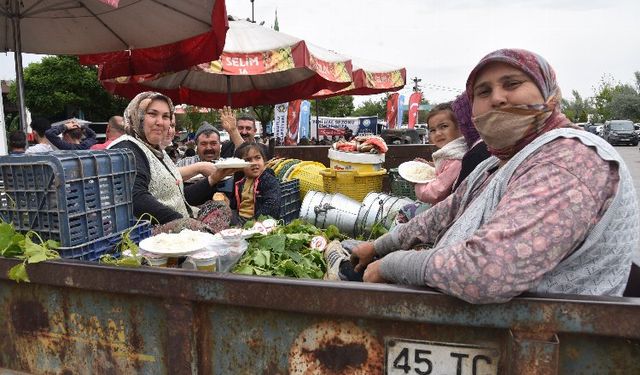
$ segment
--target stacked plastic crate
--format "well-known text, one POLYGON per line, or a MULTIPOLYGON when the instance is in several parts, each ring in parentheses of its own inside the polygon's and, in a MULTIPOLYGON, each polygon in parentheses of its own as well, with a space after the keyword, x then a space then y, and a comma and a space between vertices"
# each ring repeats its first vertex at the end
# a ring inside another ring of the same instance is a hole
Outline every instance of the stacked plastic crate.
POLYGON ((126 150, 108 150, 103 151, 60 151, 51 153, 0 157, 0 168, 2 180, 2 195, 0 201, 0 219, 13 223, 16 230, 24 232, 32 230, 40 234, 41 238, 59 241, 61 246, 58 250, 62 257, 92 261, 98 260, 102 254, 114 251, 126 231, 135 243, 149 236, 151 231, 149 222, 136 223, 133 213, 132 189, 135 176, 135 160, 133 154, 126 150))
POLYGON ((286 182, 281 182, 280 187, 281 191, 281 195, 280 218, 287 224, 291 222, 294 219, 299 217, 301 204, 300 195, 300 181, 297 179, 286 182))

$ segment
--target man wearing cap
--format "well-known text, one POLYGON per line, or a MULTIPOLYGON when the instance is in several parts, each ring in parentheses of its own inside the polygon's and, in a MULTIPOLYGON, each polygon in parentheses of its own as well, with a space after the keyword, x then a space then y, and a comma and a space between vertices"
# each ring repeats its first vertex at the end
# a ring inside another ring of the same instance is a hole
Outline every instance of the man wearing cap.
MULTIPOLYGON (((233 157, 236 147, 238 147, 245 142, 256 142, 255 137, 257 130, 254 118, 247 114, 242 114, 236 119, 230 108, 226 107, 223 110, 222 122, 223 126, 229 132, 231 139, 223 144, 221 150, 221 157, 226 158, 233 157)), ((257 143, 262 147, 267 159, 271 158, 268 146, 261 143, 257 143)))
MULTIPOLYGON (((186 157, 178 161, 177 166, 186 184, 194 181, 188 181, 193 177, 197 179, 198 174, 205 176, 210 172, 215 171, 212 162, 219 159, 221 146, 220 141, 220 135, 217 129, 205 120, 197 130, 195 135, 196 149, 196 155, 190 157, 186 157)), ((230 192, 233 188, 233 179, 229 179, 220 182, 215 190, 221 192, 230 192)))
POLYGON ((211 162, 218 159, 220 155, 221 146, 220 141, 220 135, 214 126, 205 121, 201 125, 197 130, 195 135, 196 149, 197 154, 194 156, 181 159, 177 164, 178 167, 182 167, 194 164, 195 163, 203 161, 211 162))

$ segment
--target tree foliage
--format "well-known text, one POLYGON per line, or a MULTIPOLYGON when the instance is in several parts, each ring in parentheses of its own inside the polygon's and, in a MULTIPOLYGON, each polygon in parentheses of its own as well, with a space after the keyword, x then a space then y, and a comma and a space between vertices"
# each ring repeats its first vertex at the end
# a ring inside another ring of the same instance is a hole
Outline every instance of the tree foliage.
POLYGON ((588 114, 594 113, 594 108, 590 103, 590 99, 583 99, 579 93, 575 90, 572 91, 573 100, 562 99, 562 105, 564 114, 573 122, 588 122, 588 114))
POLYGON ((614 80, 612 76, 608 74, 604 74, 597 85, 593 87, 594 92, 594 96, 589 98, 582 98, 576 91, 572 91, 573 99, 563 99, 562 104, 563 113, 571 120, 575 122, 582 122, 589 121, 593 123, 597 122, 601 123, 607 120, 622 119, 628 119, 636 122, 640 122, 640 72, 634 72, 635 85, 623 84, 614 80))
POLYGON ((185 130, 191 133, 195 132, 199 127, 205 121, 213 125, 217 123, 219 119, 217 111, 213 109, 205 109, 194 106, 186 106, 184 115, 176 116, 176 123, 177 130, 185 130))
POLYGON ((314 116, 343 117, 350 116, 354 110, 353 100, 353 96, 336 96, 324 99, 311 100, 311 114, 314 116), (316 109, 316 102, 318 107, 316 109))
MULTIPOLYGON (((81 110, 88 121, 105 121, 113 115, 122 114, 128 102, 126 99, 115 97, 106 91, 99 83, 96 67, 81 66, 75 56, 47 56, 37 63, 33 63, 24 69, 25 103, 33 114, 46 117, 53 121, 72 116, 78 116, 81 110)), ((10 89, 10 98, 16 102, 16 87, 14 82, 10 89)))
MULTIPOLYGON (((610 112, 615 119, 629 119, 639 123, 640 119, 640 95, 630 90, 626 90, 614 96, 609 104, 610 112)), ((629 85, 627 88, 631 88, 629 85)))
POLYGON ((616 119, 629 119, 636 122, 640 121, 640 72, 635 72, 634 75, 636 79, 635 86, 615 82, 610 75, 604 75, 598 85, 594 90, 595 94, 594 98, 595 116, 598 121, 602 121, 616 119))
POLYGON ((263 132, 264 132, 268 123, 273 120, 274 114, 274 105, 260 105, 252 107, 253 112, 256 119, 261 123, 263 128, 263 132))
POLYGON ((379 98, 378 100, 371 99, 365 101, 356 109, 352 112, 352 116, 376 116, 380 119, 386 119, 386 105, 388 96, 379 98))

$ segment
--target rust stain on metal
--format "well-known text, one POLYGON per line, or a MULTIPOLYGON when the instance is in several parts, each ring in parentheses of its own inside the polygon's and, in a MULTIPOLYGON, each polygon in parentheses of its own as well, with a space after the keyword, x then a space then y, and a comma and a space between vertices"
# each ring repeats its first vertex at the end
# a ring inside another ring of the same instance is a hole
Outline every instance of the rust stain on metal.
POLYGON ((20 334, 34 334, 38 332, 49 328, 49 317, 47 311, 41 303, 37 301, 22 301, 18 300, 13 302, 11 305, 10 312, 13 329, 20 334))
MULTIPOLYGON (((165 362, 169 373, 182 374, 190 373, 193 369, 193 350, 192 343, 194 339, 194 332, 191 324, 173 324, 167 326, 166 354, 167 353, 165 362)), ((180 301, 178 302, 169 302, 164 305, 167 321, 172 322, 192 322, 194 318, 193 304, 186 302, 180 301)))
POLYGON ((559 340, 556 334, 549 332, 515 331, 511 330, 511 337, 513 349, 511 355, 512 373, 517 374, 538 374, 542 375, 549 374, 557 374, 559 358, 559 340))
POLYGON ((279 369, 277 363, 272 361, 273 362, 270 362, 268 366, 263 370, 262 375, 282 375, 282 371, 281 373, 279 369))
POLYGON ((198 361, 198 373, 207 374, 215 373, 211 364, 212 360, 212 355, 214 342, 211 325, 209 324, 208 313, 210 311, 201 305, 195 308, 194 312, 195 324, 194 328, 198 334, 196 337, 197 355, 198 361))
POLYGON ((55 371, 58 373, 84 373, 97 371, 104 374, 130 372, 141 369, 141 361, 155 361, 154 357, 140 353, 144 348, 140 344, 134 349, 130 342, 135 340, 127 340, 125 322, 102 318, 95 315, 85 316, 76 312, 76 305, 71 309, 67 294, 62 292, 60 309, 56 309, 51 312, 38 300, 29 300, 19 297, 9 303, 10 319, 8 339, 14 344, 12 352, 19 364, 21 370, 38 373, 43 372, 42 363, 43 358, 57 358, 64 367, 55 371))
POLYGON ((384 355, 384 349, 380 342, 371 334, 351 322, 335 322, 325 321, 314 325, 302 331, 292 345, 289 356, 289 368, 290 374, 329 374, 333 375, 348 374, 381 374, 384 355))
POLYGON ((338 338, 334 338, 319 348, 313 351, 303 349, 303 353, 310 356, 332 372, 336 373, 348 368, 357 368, 366 363, 368 355, 364 345, 355 343, 346 344, 338 338))

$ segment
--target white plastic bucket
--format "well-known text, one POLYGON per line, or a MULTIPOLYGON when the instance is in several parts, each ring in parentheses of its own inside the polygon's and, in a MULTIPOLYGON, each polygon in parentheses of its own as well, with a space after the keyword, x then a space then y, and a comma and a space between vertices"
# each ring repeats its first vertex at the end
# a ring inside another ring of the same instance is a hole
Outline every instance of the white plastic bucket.
POLYGON ((331 198, 332 198, 331 194, 315 191, 309 191, 305 196, 301 205, 300 214, 300 218, 312 224, 317 226, 316 221, 318 208, 330 203, 331 198))
POLYGON ((345 152, 332 149, 329 149, 328 153, 328 157, 330 161, 330 168, 338 170, 368 172, 375 172, 383 169, 385 161, 385 154, 358 153, 356 152, 345 152))
POLYGON ((356 234, 360 234, 369 233, 375 223, 379 222, 387 229, 391 228, 396 215, 401 208, 414 202, 409 198, 392 196, 384 193, 370 192, 365 198, 360 209, 356 223, 356 234))
POLYGON ((321 228, 326 228, 330 225, 335 225, 343 233, 351 236, 355 236, 355 232, 354 232, 361 203, 343 194, 335 193, 332 198, 328 206, 324 207, 325 210, 319 214, 316 220, 321 228))

